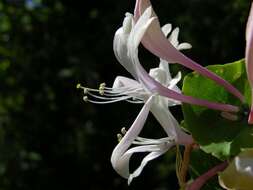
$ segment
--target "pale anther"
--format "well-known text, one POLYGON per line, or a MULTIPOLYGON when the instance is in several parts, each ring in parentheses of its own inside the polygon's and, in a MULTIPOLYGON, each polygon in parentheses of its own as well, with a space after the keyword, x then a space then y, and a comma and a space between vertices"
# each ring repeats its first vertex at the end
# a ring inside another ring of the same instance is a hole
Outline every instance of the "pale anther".
POLYGON ((99 89, 99 93, 100 95, 104 95, 104 86, 100 86, 99 89))
POLYGON ((119 142, 120 142, 122 138, 123 138, 121 134, 117 134, 118 143, 119 142))
POLYGON ((106 83, 102 83, 101 82, 100 87, 105 87, 106 85, 106 83))
POLYGON ((81 88, 81 84, 79 82, 76 86, 77 89, 81 88))
MULTIPOLYGON (((88 90, 89 91, 87 88, 83 88, 83 92, 84 94, 88 94, 88 90)), ((79 86, 79 88, 80 88, 80 87, 79 86)))
POLYGON ((86 96, 84 96, 83 99, 85 102, 88 102, 88 97, 86 96))
POLYGON ((124 126, 121 130, 121 132, 124 136, 125 135, 127 131, 124 126))

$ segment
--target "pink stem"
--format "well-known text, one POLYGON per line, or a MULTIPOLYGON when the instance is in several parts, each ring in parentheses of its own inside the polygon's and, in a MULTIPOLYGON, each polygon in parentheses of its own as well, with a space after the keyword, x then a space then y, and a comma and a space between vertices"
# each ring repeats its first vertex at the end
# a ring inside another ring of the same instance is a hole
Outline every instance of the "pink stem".
POLYGON ((214 167, 202 175, 200 176, 194 181, 189 185, 186 188, 186 190, 199 190, 209 179, 213 177, 219 172, 224 170, 228 165, 227 161, 224 162, 214 167))
POLYGON ((253 91, 252 89, 251 95, 252 97, 251 96, 252 105, 251 103, 251 108, 248 119, 248 124, 253 124, 253 91))

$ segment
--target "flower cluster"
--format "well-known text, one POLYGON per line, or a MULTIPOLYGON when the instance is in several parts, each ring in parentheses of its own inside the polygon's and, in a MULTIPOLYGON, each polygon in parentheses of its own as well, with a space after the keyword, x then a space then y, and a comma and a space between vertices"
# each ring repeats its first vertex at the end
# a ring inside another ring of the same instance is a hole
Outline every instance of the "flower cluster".
MULTIPOLYGON (((191 49, 190 43, 179 43, 178 38, 179 32, 179 28, 172 29, 171 24, 167 24, 161 27, 158 18, 153 9, 149 0, 136 0, 134 14, 126 13, 122 26, 116 32, 114 37, 113 48, 116 57, 119 63, 132 75, 133 79, 122 76, 117 76, 111 88, 102 83, 98 89, 93 89, 81 86, 79 83, 77 87, 83 89, 85 101, 99 104, 112 103, 120 101, 126 101, 130 103, 140 104, 144 104, 135 120, 127 131, 124 127, 118 135, 118 143, 112 153, 111 160, 112 165, 117 173, 128 180, 129 185, 134 177, 139 176, 147 163, 165 153, 171 148, 180 145, 184 146, 186 151, 198 147, 191 134, 185 131, 171 113, 168 107, 180 105, 183 103, 196 105, 206 107, 210 109, 221 111, 224 117, 233 118, 234 115, 241 110, 238 106, 200 99, 182 94, 181 90, 177 87, 177 83, 181 80, 181 75, 180 71, 173 79, 168 68, 170 64, 180 64, 195 71, 201 75, 213 80, 242 102, 245 103, 245 98, 243 94, 227 81, 194 61, 183 54, 180 50, 191 49), (151 112, 160 124, 167 135, 159 139, 151 139, 138 136, 143 128, 149 113, 151 112), (141 43, 148 50, 160 59, 160 63, 154 68, 150 69, 149 74, 142 66, 138 57, 138 48, 141 43), (133 154, 139 152, 145 152, 149 153, 143 159, 138 168, 131 172, 129 170, 129 165, 130 159, 133 154)), ((187 153, 177 169, 180 185, 189 189, 200 189, 203 184, 211 177, 226 168, 228 164, 227 162, 222 163, 212 169, 192 183, 188 185, 184 179, 187 171, 187 153)), ((247 43, 246 48, 246 60, 247 72, 251 87, 253 88, 253 11, 251 11, 247 26, 246 39, 247 43)), ((247 160, 246 165, 250 163, 248 167, 241 164, 240 170, 249 170, 248 175, 252 176, 252 161, 247 160)), ((248 120, 251 125, 253 122, 253 105, 248 120)), ((223 187, 227 186, 222 181, 223 187)))

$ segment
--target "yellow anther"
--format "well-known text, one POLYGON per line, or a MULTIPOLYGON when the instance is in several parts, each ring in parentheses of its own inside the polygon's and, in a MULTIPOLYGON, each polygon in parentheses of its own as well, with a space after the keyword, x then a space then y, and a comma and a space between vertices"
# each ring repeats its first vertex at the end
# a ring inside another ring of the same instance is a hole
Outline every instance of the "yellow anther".
POLYGON ((81 88, 81 84, 79 82, 76 86, 77 89, 81 88))
POLYGON ((101 86, 99 88, 99 93, 100 95, 104 95, 104 88, 105 87, 101 86))
POLYGON ((124 126, 121 130, 121 132, 124 136, 125 135, 127 131, 124 126))
POLYGON ((88 96, 84 96, 83 99, 85 102, 88 102, 88 96))
POLYGON ((106 83, 102 83, 101 82, 100 87, 105 87, 106 85, 106 83))
POLYGON ((87 88, 83 88, 84 95, 85 94, 87 94, 89 90, 87 88))
POLYGON ((121 134, 117 134, 118 143, 119 142, 123 139, 121 138, 123 138, 121 134))

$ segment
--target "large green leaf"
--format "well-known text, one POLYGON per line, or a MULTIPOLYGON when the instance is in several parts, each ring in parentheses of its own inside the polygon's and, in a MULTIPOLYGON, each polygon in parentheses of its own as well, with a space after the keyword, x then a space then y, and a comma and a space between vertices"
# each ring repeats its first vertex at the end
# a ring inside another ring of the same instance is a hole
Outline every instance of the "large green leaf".
POLYGON ((212 110, 205 107, 195 106, 196 105, 183 104, 184 123, 185 127, 189 130, 198 144, 200 144, 202 150, 213 155, 222 160, 226 159, 233 155, 238 154, 241 148, 249 147, 253 147, 253 141, 250 137, 253 131, 247 123, 247 115, 244 111, 248 109, 250 102, 251 92, 247 78, 244 60, 241 60, 230 64, 209 66, 208 69, 211 70, 232 84, 244 94, 246 99, 247 105, 243 105, 238 99, 228 92, 222 87, 211 80, 202 76, 195 72, 189 74, 184 78, 183 87, 183 93, 187 95, 202 99, 210 100, 210 101, 235 105, 240 107, 242 111, 236 115, 240 118, 236 121, 231 121, 221 116, 221 112, 216 110, 212 110))

